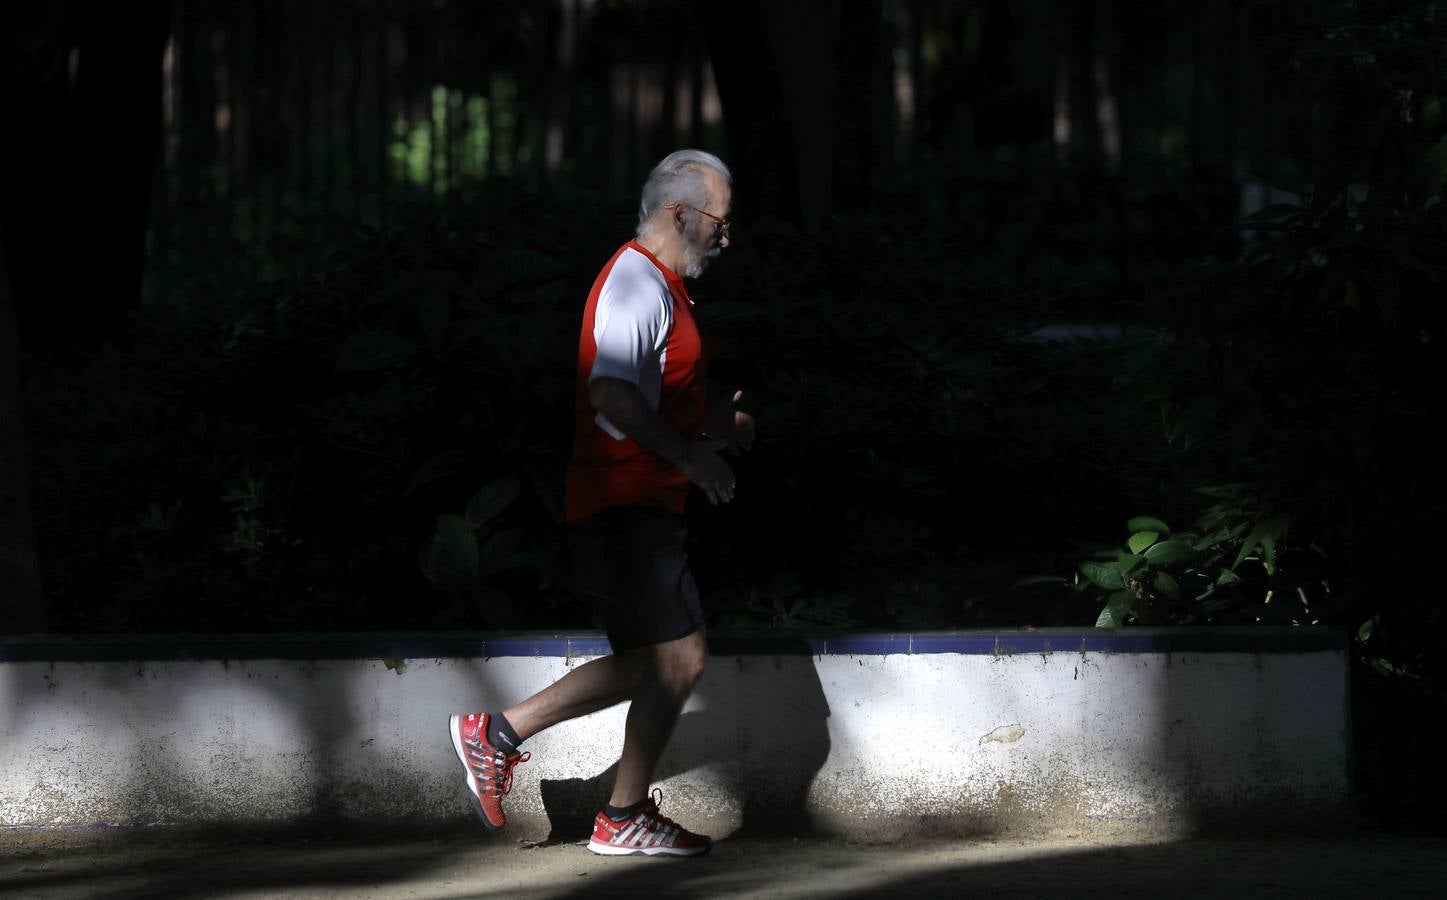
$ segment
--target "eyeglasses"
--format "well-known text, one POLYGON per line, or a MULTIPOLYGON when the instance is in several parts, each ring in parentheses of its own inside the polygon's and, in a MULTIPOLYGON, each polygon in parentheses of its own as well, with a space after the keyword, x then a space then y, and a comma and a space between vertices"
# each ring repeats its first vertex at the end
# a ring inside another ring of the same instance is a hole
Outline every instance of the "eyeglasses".
POLYGON ((714 237, 727 237, 729 234, 731 223, 729 219, 721 217, 685 203, 678 202, 665 205, 664 209, 672 209, 681 206, 691 209, 713 220, 714 222, 714 237))

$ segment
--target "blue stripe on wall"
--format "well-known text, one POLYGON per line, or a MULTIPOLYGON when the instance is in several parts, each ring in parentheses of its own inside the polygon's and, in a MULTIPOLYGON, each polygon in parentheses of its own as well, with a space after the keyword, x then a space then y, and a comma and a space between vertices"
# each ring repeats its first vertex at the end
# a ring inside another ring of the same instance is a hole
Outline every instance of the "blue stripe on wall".
MULTIPOLYGON (((246 635, 41 636, 0 639, 0 662, 41 661, 305 659, 395 658, 592 657, 611 652, 607 639, 599 632, 553 633, 431 633, 378 633, 246 635)), ((983 631, 833 634, 710 634, 710 650, 717 655, 854 655, 929 654, 1006 655, 1047 653, 1312 652, 1345 650, 1348 645, 1347 629, 1327 626, 1279 627, 1243 627, 1207 628, 1070 628, 983 631)))

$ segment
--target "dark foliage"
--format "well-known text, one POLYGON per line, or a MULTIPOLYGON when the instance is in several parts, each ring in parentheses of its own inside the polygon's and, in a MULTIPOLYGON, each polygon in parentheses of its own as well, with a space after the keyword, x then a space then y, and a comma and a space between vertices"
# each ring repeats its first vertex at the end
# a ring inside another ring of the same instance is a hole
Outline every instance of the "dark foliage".
MULTIPOLYGON (((568 587, 559 514, 563 465, 570 446, 574 357, 580 305, 597 268, 630 228, 624 215, 498 183, 461 214, 420 204, 387 232, 360 231, 332 249, 320 275, 257 293, 198 273, 175 272, 171 302, 136 317, 131 352, 107 349, 73 362, 29 360, 29 415, 37 463, 37 514, 56 629, 70 631, 340 629, 588 625, 568 587)), ((1176 466, 1151 438, 1154 411, 1113 390, 1119 346, 1040 343, 1028 333, 1064 308, 1104 315, 1122 272, 1091 257, 1072 264, 1063 249, 1094 236, 1104 244, 1119 225, 1094 207, 1075 208, 1073 217, 1037 220, 1035 229, 967 227, 918 238, 917 217, 842 218, 812 237, 784 224, 759 223, 695 288, 719 386, 742 387, 764 435, 756 452, 737 461, 743 489, 729 508, 693 507, 697 563, 716 621, 733 625, 916 627, 1090 621, 1089 603, 1001 597, 1017 573, 1047 566, 1068 535, 1102 533, 1115 518, 1115 504, 1146 503, 1176 466)), ((1133 258, 1126 280, 1169 269, 1169 260, 1133 258)))
POLYGON ((1132 390, 1158 405, 1164 433, 1217 482, 1186 521, 1201 517, 1201 531, 1184 537, 1133 521, 1129 541, 1080 564, 1075 586, 1106 601, 1102 621, 1329 623, 1350 626, 1357 643, 1357 713, 1363 739, 1364 773, 1383 818, 1440 819, 1440 807, 1416 798, 1447 795, 1442 714, 1447 703, 1443 603, 1425 584, 1447 503, 1441 455, 1445 434, 1439 391, 1447 372, 1441 347, 1447 260, 1447 122, 1442 115, 1447 76, 1440 64, 1447 23, 1431 3, 1395 2, 1323 7, 1313 28, 1281 46, 1282 76, 1303 101, 1286 120, 1302 166, 1301 201, 1267 206, 1244 223, 1260 235, 1242 259, 1201 268, 1194 276, 1158 288, 1136 318, 1153 324, 1162 340, 1133 367, 1132 390), (1402 722, 1389 739, 1381 725, 1402 722))

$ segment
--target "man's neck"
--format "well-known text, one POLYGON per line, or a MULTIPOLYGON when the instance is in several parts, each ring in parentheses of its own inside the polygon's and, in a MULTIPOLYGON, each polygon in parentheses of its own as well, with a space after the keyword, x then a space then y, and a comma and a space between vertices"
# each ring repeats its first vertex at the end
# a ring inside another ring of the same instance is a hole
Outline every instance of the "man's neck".
POLYGON ((660 235, 655 232, 650 232, 634 240, 650 253, 660 263, 676 274, 681 274, 685 262, 682 248, 677 241, 670 241, 667 235, 660 235))

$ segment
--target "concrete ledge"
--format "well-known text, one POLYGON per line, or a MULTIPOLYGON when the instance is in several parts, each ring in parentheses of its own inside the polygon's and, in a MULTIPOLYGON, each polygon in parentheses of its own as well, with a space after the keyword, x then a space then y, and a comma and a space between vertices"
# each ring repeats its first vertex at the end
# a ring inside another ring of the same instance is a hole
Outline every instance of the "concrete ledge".
MULTIPOLYGON (((1351 790, 1346 634, 1333 628, 1283 629, 1087 629, 875 635, 715 637, 715 655, 660 766, 659 780, 670 815, 716 834, 780 824, 851 837, 937 833, 1145 831, 1176 835, 1216 824, 1320 822, 1343 813, 1351 790)), ((20 827, 158 823, 208 825, 242 822, 357 821, 461 822, 471 814, 457 793, 462 776, 445 731, 449 713, 506 706, 608 649, 600 634, 356 635, 11 639, 0 648, 0 826, 20 827)), ((508 804, 512 836, 569 836, 584 825, 607 792, 627 705, 555 727, 527 743, 535 759, 519 768, 508 804)))
MULTIPOLYGON (((0 637, 0 662, 44 661, 309 659, 482 658, 527 656, 592 657, 612 652, 601 632, 587 632, 263 634, 235 635, 103 635, 0 637)), ((908 633, 768 634, 726 634, 709 636, 713 655, 875 655, 948 653, 992 656, 1049 652, 1106 652, 1110 653, 1245 652, 1296 653, 1346 649, 1345 631, 1319 627, 1205 628, 1087 629, 1063 628, 908 633)))

